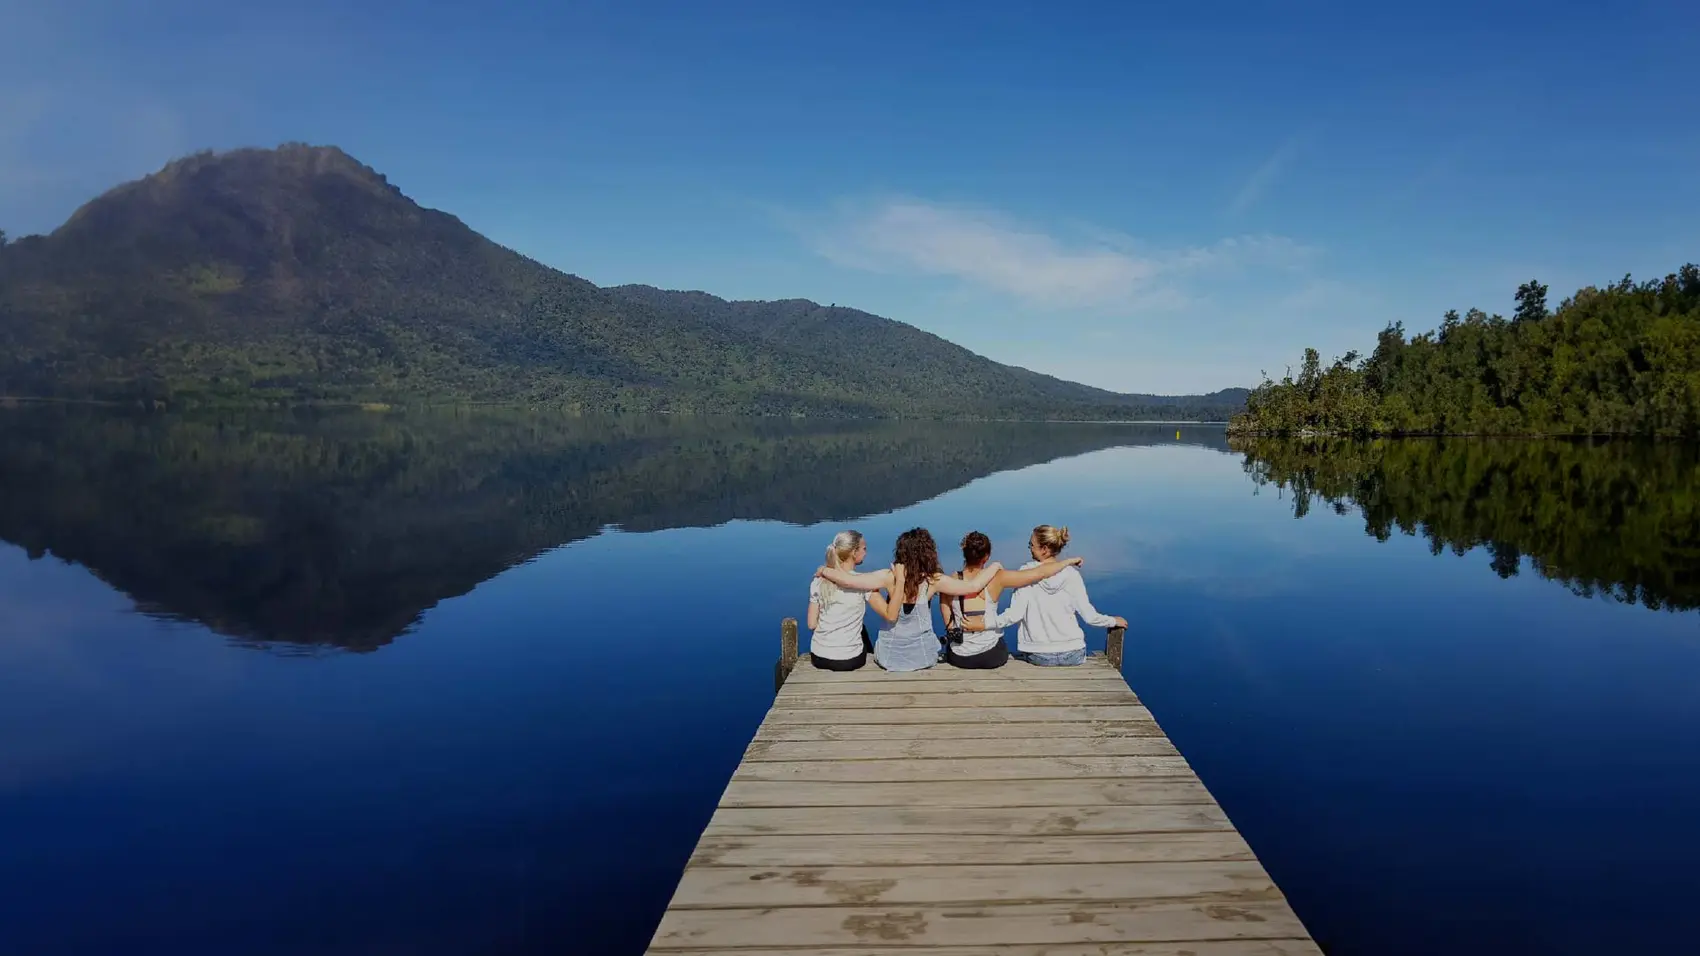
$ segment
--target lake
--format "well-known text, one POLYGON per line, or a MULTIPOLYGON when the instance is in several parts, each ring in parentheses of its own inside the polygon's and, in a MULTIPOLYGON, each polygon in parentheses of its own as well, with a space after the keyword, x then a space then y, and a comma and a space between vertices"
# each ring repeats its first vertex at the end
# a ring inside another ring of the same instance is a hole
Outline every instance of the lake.
POLYGON ((781 420, 600 419, 515 411, 158 415, 41 407, 0 410, 0 953, 641 954, 703 825, 770 700, 781 618, 804 615, 808 578, 835 530, 854 526, 870 538, 869 568, 884 566, 900 530, 929 526, 950 569, 964 531, 989 533, 995 557, 1016 565, 1033 524, 1068 524, 1096 605, 1131 621, 1124 672, 1267 866, 1317 940, 1332 954, 1671 952, 1688 947, 1700 830, 1700 455, 1684 446, 1527 441, 1241 442, 1210 426, 842 423, 781 420))

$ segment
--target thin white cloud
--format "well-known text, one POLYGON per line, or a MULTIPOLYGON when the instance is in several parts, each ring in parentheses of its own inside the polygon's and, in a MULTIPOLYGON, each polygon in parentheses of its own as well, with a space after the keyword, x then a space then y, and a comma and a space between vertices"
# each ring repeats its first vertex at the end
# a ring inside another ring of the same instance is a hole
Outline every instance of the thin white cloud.
POLYGON ((1238 215, 1246 211, 1258 202, 1290 162, 1297 150, 1298 142, 1296 138, 1289 138, 1278 147, 1247 179, 1228 207, 1230 215, 1238 215))
POLYGON ((1247 265, 1288 265, 1308 256, 1308 248, 1281 236, 1233 236, 1203 247, 1158 249, 1125 234, 1090 228, 1075 229, 1077 236, 1066 239, 991 210, 941 204, 911 197, 867 203, 841 203, 825 225, 799 223, 796 217, 786 217, 823 257, 846 267, 892 274, 914 274, 954 278, 970 286, 1052 308, 1174 308, 1189 300, 1182 281, 1189 276, 1233 270, 1247 265))

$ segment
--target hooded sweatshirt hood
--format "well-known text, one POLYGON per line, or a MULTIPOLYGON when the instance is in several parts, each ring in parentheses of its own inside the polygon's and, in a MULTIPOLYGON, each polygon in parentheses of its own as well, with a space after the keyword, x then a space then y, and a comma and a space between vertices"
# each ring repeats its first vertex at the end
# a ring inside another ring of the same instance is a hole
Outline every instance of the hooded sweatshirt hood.
MULTIPOLYGON (((1051 593, 1055 593, 1065 590, 1067 578, 1070 574, 1079 579, 1079 574, 1077 568, 1071 567, 1038 582, 1035 586, 1051 593)), ((1030 569, 1038 566, 1040 562, 1030 561, 1022 567, 1022 570, 1030 569)))

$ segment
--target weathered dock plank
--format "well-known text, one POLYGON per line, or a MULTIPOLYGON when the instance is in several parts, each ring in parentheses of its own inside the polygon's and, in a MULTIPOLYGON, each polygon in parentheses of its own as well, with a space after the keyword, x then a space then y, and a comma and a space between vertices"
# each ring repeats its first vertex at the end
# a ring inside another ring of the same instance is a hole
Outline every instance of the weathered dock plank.
POLYGON ((991 672, 944 668, 890 675, 872 666, 848 674, 815 670, 804 657, 786 677, 787 660, 779 665, 783 686, 726 788, 652 940, 650 953, 674 956, 805 951, 815 956, 955 956, 993 952, 1009 956, 1319 956, 1320 952, 1253 852, 1115 668, 1100 656, 1077 668, 1038 668, 1016 662, 991 672))
POLYGON ((1153 778, 1097 779, 1068 778, 1047 780, 1001 781, 995 785, 967 786, 955 781, 853 783, 806 781, 779 782, 742 780, 735 777, 723 795, 720 806, 852 807, 861 806, 905 807, 938 806, 961 808, 1015 807, 1042 808, 1114 805, 1209 804, 1215 803, 1196 777, 1168 776, 1153 778))
POLYGON ((1094 736, 1041 738, 1020 736, 1011 738, 956 737, 943 739, 936 737, 798 741, 769 739, 754 742, 746 752, 745 762, 792 761, 845 761, 914 758, 968 758, 1066 756, 1170 756, 1179 754, 1167 738, 1159 736, 1094 736))
POLYGON ((949 731, 940 725, 957 724, 1117 721, 1132 724, 1141 722, 1154 725, 1150 712, 1141 705, 1022 706, 975 706, 964 701, 961 706, 924 708, 903 707, 881 708, 834 707, 829 709, 776 708, 769 712, 766 723, 776 726, 818 724, 839 725, 856 724, 925 724, 941 728, 937 734, 948 737, 949 731))
POLYGON ((722 836, 723 830, 706 832, 691 861, 709 866, 784 867, 1078 863, 1144 863, 1174 861, 1255 860, 1249 848, 1223 819, 1218 828, 1175 832, 1167 831, 1075 834, 1073 839, 1059 839, 1067 834, 1032 836, 957 834, 950 840, 938 839, 935 831, 881 829, 878 833, 857 835, 839 833, 823 835, 768 834, 722 836))
POLYGON ((891 806, 839 806, 832 814, 823 814, 813 807, 741 807, 722 804, 705 830, 705 836, 777 835, 832 836, 882 835, 903 836, 1062 836, 1080 834, 1099 836, 1234 829, 1224 813, 1213 802, 1196 801, 1188 803, 1080 806, 1066 803, 1042 808, 1046 813, 1034 814, 1029 806, 941 807, 927 805, 891 806))

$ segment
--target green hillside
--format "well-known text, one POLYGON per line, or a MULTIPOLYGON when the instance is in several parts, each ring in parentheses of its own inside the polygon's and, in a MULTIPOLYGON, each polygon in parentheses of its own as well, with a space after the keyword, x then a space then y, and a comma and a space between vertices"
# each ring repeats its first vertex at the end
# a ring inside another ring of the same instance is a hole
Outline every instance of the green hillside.
POLYGON ((1120 395, 992 362, 910 326, 862 313, 801 302, 729 303, 700 294, 602 288, 494 244, 446 213, 419 207, 379 174, 336 148, 293 146, 190 156, 89 202, 53 233, 0 246, 0 395, 163 402, 174 405, 326 401, 443 402, 535 402, 602 411, 726 412, 854 417, 1225 417, 1243 396, 1233 391, 1205 399, 1120 395), (879 364, 864 356, 901 347, 905 361, 879 364))

